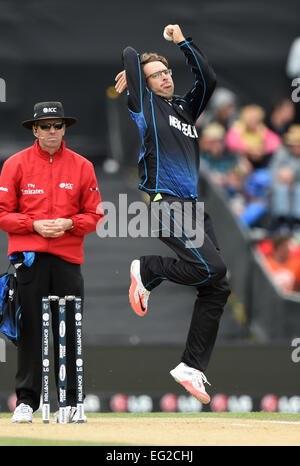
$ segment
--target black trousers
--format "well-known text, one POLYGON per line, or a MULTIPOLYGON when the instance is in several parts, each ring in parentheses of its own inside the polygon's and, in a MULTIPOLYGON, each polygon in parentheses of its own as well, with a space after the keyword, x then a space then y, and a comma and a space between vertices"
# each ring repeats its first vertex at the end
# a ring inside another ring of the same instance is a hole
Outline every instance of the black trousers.
MULTIPOLYGON (((29 404, 35 412, 38 408, 40 403, 42 374, 42 355, 41 351, 42 325, 42 297, 52 295, 63 296, 70 295, 83 296, 84 285, 80 265, 67 262, 54 255, 43 253, 36 253, 35 261, 30 268, 24 265, 17 269, 17 278, 22 310, 22 329, 18 350, 16 382, 17 406, 21 403, 29 404)), ((66 316, 67 362, 67 404, 74 406, 76 398, 75 357, 75 340, 74 315, 72 303, 67 303, 66 316)), ((54 354, 54 366, 56 386, 58 381, 58 304, 54 301, 51 305, 52 327, 54 354)))
POLYGON ((155 217, 159 226, 158 238, 176 253, 177 258, 155 255, 141 256, 141 277, 144 285, 150 292, 164 280, 169 280, 178 285, 186 285, 196 287, 197 295, 182 361, 191 367, 205 372, 208 365, 217 335, 220 319, 225 305, 230 294, 230 289, 226 277, 226 267, 220 255, 220 251, 209 215, 204 210, 202 218, 197 209, 197 203, 192 200, 181 199, 165 195, 156 208, 156 202, 151 203, 151 218, 155 217), (202 243, 193 237, 196 231, 203 239, 202 243), (202 228, 202 236, 199 234, 202 228))

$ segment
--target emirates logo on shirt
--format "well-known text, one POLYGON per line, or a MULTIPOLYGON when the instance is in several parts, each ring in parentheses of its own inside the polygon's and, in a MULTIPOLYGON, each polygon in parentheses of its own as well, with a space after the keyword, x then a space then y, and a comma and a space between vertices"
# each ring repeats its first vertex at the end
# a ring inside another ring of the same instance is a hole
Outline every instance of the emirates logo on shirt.
POLYGON ((36 188, 35 184, 30 184, 32 183, 28 184, 26 188, 21 188, 21 191, 22 195, 31 195, 44 194, 44 190, 39 188, 36 188))

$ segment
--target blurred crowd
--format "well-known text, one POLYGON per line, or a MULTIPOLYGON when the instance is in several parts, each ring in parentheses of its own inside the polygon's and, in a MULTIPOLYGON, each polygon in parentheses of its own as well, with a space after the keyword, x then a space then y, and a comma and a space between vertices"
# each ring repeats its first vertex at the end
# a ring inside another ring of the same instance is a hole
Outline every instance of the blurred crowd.
POLYGON ((262 106, 255 104, 240 107, 236 95, 230 90, 223 88, 217 88, 212 96, 209 106, 197 122, 201 155, 201 172, 210 179, 226 197, 229 207, 240 222, 256 240, 256 247, 268 272, 272 275, 283 292, 300 291, 300 123, 297 118, 295 105, 291 99, 284 97, 277 100, 268 114, 262 106))

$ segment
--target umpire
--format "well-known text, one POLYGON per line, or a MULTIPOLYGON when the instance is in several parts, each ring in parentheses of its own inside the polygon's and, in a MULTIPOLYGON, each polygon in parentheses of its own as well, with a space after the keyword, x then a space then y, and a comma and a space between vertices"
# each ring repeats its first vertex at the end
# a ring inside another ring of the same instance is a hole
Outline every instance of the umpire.
POLYGON ((116 89, 120 94, 127 86, 129 112, 139 128, 142 144, 139 160, 140 189, 148 193, 153 204, 160 203, 165 219, 157 218, 160 222, 160 239, 177 254, 177 258, 154 255, 143 256, 133 261, 131 267, 130 303, 134 311, 142 317, 147 311, 149 295, 163 280, 168 280, 178 285, 194 286, 197 290, 197 297, 185 349, 180 364, 170 372, 174 379, 203 403, 210 403, 210 397, 204 386, 207 380, 204 374, 209 362, 216 338, 220 319, 230 292, 226 277, 226 267, 222 260, 209 215, 204 213, 204 240, 202 245, 195 245, 185 221, 179 225, 171 209, 175 200, 180 214, 183 206, 187 206, 192 220, 201 228, 201 221, 196 216, 199 157, 199 145, 195 123, 207 104, 216 84, 215 74, 204 55, 190 38, 186 39, 178 25, 168 25, 165 31, 182 52, 195 77, 194 87, 183 96, 174 96, 174 83, 167 59, 155 53, 148 53, 140 56, 132 47, 127 47, 123 52, 124 69, 116 77, 116 89), (182 229, 181 236, 174 234, 176 227, 182 229))
MULTIPOLYGON (((18 264, 17 279, 22 310, 22 330, 18 347, 18 355, 16 381, 17 405, 12 420, 14 422, 32 422, 32 413, 39 408, 41 391, 42 372, 41 363, 41 301, 43 296, 54 295, 62 296, 69 295, 84 296, 84 289, 81 267, 84 258, 83 245, 85 235, 96 230, 96 224, 103 215, 100 208, 101 198, 93 166, 90 161, 67 148, 63 139, 67 127, 77 122, 75 118, 65 116, 63 106, 60 102, 40 102, 35 105, 33 118, 22 123, 24 127, 32 131, 36 139, 33 145, 10 157, 3 165, 0 180, 0 228, 8 233, 8 255, 14 264, 18 264)), ((74 321, 67 313, 67 346, 70 351, 67 355, 68 386, 67 395, 67 403, 70 407, 70 422, 76 420, 75 400, 76 400, 74 333, 74 321)), ((56 384, 58 379, 58 306, 52 306, 52 323, 54 346, 56 384)))

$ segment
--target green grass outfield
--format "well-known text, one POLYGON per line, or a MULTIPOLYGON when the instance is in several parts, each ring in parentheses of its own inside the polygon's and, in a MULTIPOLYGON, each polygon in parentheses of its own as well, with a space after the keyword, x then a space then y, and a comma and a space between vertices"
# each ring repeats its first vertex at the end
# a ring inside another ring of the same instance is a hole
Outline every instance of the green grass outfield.
MULTIPOLYGON (((160 413, 88 413, 87 415, 88 419, 115 418, 121 419, 132 418, 182 418, 186 419, 193 418, 219 418, 249 420, 275 421, 288 422, 293 422, 300 423, 300 414, 278 413, 254 412, 244 413, 234 412, 214 413, 210 412, 190 413, 160 413)), ((2 434, 0 437, 0 446, 94 446, 105 445, 114 446, 131 445, 129 444, 99 443, 88 441, 72 442, 72 440, 48 440, 35 438, 17 437, 11 437, 5 436, 5 428, 0 430, 2 434)), ((12 413, 0 413, 0 426, 1 424, 1 419, 8 420, 12 417, 12 413)), ((41 418, 40 412, 33 415, 37 419, 41 418)))
MULTIPOLYGON (((19 447, 27 446, 102 446, 98 443, 88 442, 76 442, 68 441, 48 440, 29 438, 20 438, 4 437, 0 437, 0 446, 21 446, 19 447)), ((117 447, 120 444, 116 444, 117 447)))
MULTIPOLYGON (((290 414, 292 413, 269 413, 260 411, 258 412, 248 412, 244 413, 238 412, 223 412, 219 413, 213 412, 181 413, 168 413, 162 412, 140 413, 86 413, 88 418, 100 418, 104 417, 121 418, 132 418, 136 417, 143 418, 162 418, 166 417, 171 418, 171 417, 196 418, 224 418, 247 419, 287 421, 294 422, 300 422, 300 413, 290 414)), ((0 413, 0 418, 10 418, 13 413, 0 413)), ((36 412, 32 418, 41 418, 41 414, 36 412)))

